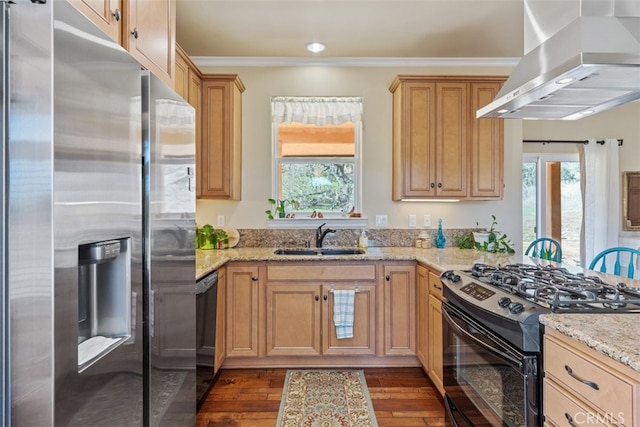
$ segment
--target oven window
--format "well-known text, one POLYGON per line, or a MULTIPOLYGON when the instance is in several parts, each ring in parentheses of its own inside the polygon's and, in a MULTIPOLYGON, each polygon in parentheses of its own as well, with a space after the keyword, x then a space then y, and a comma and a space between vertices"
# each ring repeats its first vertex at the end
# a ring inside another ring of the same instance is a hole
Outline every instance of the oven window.
POLYGON ((459 419, 455 425, 464 426, 468 425, 479 426, 532 426, 527 406, 528 394, 533 393, 533 404, 537 406, 536 388, 529 389, 535 384, 527 384, 533 380, 521 372, 517 356, 501 348, 475 328, 454 317, 453 321, 457 323, 453 327, 445 318, 444 327, 444 382, 446 394, 458 410, 452 414, 459 419), (461 326, 465 328, 465 333, 457 328, 461 326))

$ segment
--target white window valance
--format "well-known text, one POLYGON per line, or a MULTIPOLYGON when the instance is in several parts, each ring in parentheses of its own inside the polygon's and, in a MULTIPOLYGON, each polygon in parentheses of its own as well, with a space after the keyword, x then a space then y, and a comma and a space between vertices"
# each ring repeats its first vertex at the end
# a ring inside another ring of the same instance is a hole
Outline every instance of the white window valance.
POLYGON ((271 101, 272 107, 272 123, 277 124, 284 123, 288 124, 295 122, 304 124, 325 125, 337 125, 349 122, 356 124, 360 123, 362 119, 363 103, 362 97, 272 97, 271 101))

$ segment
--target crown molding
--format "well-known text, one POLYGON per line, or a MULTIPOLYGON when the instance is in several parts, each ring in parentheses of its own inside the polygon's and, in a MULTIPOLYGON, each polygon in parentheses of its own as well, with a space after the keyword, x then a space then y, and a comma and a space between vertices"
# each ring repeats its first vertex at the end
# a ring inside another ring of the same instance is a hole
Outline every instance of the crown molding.
POLYGON ((319 66, 344 67, 515 67, 521 58, 512 57, 476 58, 454 58, 432 57, 428 58, 406 57, 321 57, 314 58, 304 57, 228 57, 194 56, 190 59, 199 67, 227 67, 231 66, 238 67, 296 67, 319 66))

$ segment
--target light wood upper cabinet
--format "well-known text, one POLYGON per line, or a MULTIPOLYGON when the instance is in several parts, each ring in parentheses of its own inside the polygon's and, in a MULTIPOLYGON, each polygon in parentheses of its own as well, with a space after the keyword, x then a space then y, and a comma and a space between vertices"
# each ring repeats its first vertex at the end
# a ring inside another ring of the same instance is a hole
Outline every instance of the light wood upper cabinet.
POLYGON ((140 62, 143 67, 149 70, 171 87, 174 87, 174 79, 176 40, 176 0, 126 0, 125 5, 122 43, 125 49, 140 62))
POLYGON ((70 3, 81 12, 112 39, 119 44, 121 44, 122 36, 122 0, 69 0, 70 3))
MULTIPOLYGON (((474 199, 502 199, 504 191, 504 125, 502 119, 472 119, 471 124, 470 151, 470 187, 469 196, 474 199)), ((503 83, 494 81, 474 82, 470 83, 471 109, 475 118, 475 111, 487 105, 495 98, 503 83)))
POLYGON ((403 75, 396 78, 389 89, 393 94, 393 200, 434 198, 479 199, 501 198, 503 179, 503 144, 502 119, 475 119, 475 110, 493 99, 488 99, 489 93, 499 87, 504 78, 499 77, 447 76, 409 76, 403 75), (471 164, 477 167, 469 172, 471 164))
POLYGON ((200 148, 198 197, 213 199, 240 200, 241 196, 242 127, 242 110, 241 97, 245 87, 237 75, 202 75, 202 131, 200 148))

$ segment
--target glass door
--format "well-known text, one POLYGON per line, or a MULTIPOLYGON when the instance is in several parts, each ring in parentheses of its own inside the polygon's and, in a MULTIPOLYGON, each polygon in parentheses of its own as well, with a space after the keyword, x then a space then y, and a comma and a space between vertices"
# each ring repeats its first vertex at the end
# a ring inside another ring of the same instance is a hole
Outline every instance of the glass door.
POLYGON ((580 186, 580 167, 577 154, 549 154, 527 156, 523 158, 522 177, 523 243, 523 252, 528 247, 529 243, 538 237, 550 237, 560 242, 562 247, 563 257, 562 262, 575 265, 580 265, 580 233, 582 221, 582 202, 580 186))

